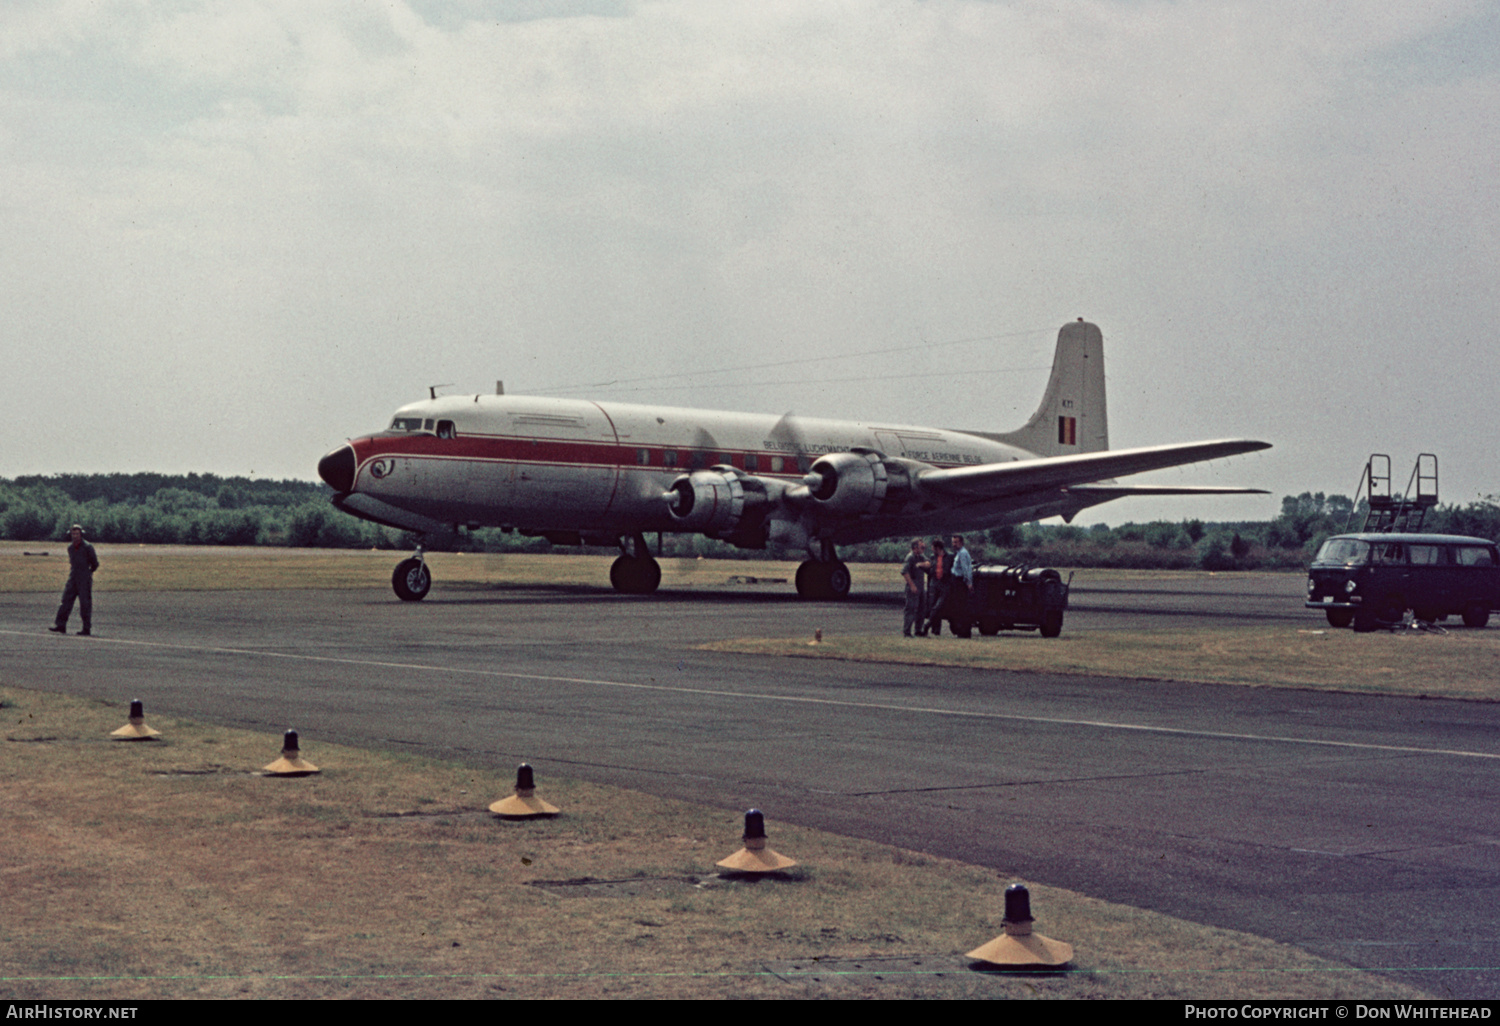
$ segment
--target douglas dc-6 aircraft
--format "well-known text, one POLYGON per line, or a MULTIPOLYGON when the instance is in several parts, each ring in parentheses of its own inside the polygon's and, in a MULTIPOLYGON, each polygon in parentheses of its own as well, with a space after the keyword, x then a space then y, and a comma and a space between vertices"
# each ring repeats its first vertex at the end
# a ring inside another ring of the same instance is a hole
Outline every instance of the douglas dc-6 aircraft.
POLYGON ((334 490, 333 505, 355 516, 418 534, 418 549, 396 567, 392 584, 400 599, 421 600, 432 585, 422 548, 450 544, 459 527, 499 526, 564 544, 618 544, 621 551, 609 574, 617 591, 647 595, 657 589, 662 574, 644 539, 650 532, 699 532, 751 550, 777 543, 809 552, 796 574, 797 593, 805 598, 841 599, 849 593, 850 575, 835 546, 899 535, 973 531, 1056 516, 1069 520, 1084 508, 1132 495, 1261 493, 1261 489, 1119 485, 1114 477, 1267 449, 1270 443, 1251 440, 1217 440, 1108 451, 1103 343, 1099 328, 1080 319, 1060 330, 1051 375, 1041 405, 1025 427, 1000 433, 504 395, 441 396, 398 408, 388 429, 353 439, 322 458, 318 473, 334 490))

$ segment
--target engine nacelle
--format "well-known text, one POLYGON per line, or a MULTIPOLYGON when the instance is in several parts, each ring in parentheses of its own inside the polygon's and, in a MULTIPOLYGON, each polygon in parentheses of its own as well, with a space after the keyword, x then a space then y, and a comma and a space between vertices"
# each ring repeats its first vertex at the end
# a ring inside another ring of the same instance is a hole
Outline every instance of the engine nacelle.
POLYGON ((828 454, 815 461, 804 479, 810 500, 821 510, 845 516, 857 516, 879 513, 884 505, 889 483, 889 477, 885 463, 879 453, 864 451, 828 454))
POLYGON ((702 470, 677 477, 664 495, 671 516, 685 530, 717 534, 732 533, 745 512, 745 491, 739 477, 730 471, 702 470))

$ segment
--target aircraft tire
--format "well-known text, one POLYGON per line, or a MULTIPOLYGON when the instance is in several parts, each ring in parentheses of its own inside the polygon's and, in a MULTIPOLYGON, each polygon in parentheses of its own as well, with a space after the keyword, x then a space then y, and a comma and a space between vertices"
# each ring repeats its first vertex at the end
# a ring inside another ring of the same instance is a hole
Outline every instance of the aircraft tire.
POLYGON ((659 586, 661 575, 660 565, 654 558, 622 556, 615 560, 610 569, 610 581, 615 590, 623 594, 650 594, 655 592, 659 586))
POLYGON ((814 600, 822 597, 819 588, 819 569, 822 564, 809 560, 801 563, 796 571, 795 582, 797 593, 800 598, 806 600, 814 600))
POLYGON ((836 560, 831 563, 825 565, 824 578, 826 589, 826 598, 834 600, 843 600, 847 598, 851 590, 852 578, 847 565, 841 561, 836 560))
POLYGON ((796 575, 796 586, 799 597, 805 600, 824 601, 846 599, 850 590, 851 578, 847 565, 840 561, 826 562, 808 560, 799 565, 796 575))
POLYGON ((426 597, 431 588, 431 576, 423 561, 415 558, 409 558, 399 563, 393 572, 392 585, 397 596, 404 601, 419 601, 426 597))
POLYGON ((1347 609, 1326 609, 1325 613, 1328 624, 1336 628, 1348 628, 1354 620, 1354 611, 1347 609))

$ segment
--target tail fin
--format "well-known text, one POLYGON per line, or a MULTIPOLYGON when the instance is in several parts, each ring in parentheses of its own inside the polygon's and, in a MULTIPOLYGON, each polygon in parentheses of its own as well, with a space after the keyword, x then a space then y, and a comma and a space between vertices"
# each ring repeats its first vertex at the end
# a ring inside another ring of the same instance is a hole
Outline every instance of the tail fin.
POLYGON ((1027 424, 1017 431, 1004 433, 984 433, 984 437, 1014 445, 1044 457, 1098 452, 1108 449, 1105 378, 1102 335, 1097 325, 1080 320, 1063 325, 1059 332, 1051 374, 1041 403, 1027 424))

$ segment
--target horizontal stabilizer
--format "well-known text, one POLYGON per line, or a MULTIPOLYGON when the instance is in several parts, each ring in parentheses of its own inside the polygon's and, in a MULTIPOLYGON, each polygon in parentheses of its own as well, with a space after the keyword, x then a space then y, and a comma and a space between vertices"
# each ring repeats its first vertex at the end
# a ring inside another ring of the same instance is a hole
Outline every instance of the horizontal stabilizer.
MULTIPOLYGON (((1097 482, 1106 482, 1116 477, 1232 456, 1270 448, 1270 443, 1240 439, 1206 441, 1102 452, 924 471, 918 474, 918 484, 923 491, 939 495, 975 498, 1001 498, 1049 489, 1066 489, 1097 482)), ((1099 488, 1120 487, 1100 483, 1099 488)))

